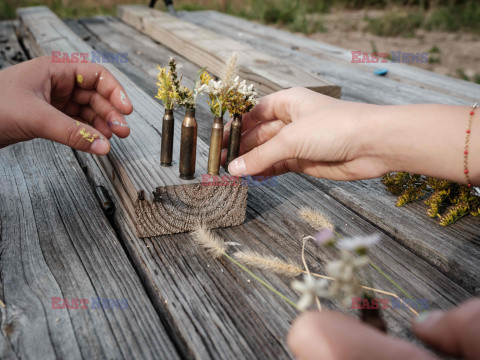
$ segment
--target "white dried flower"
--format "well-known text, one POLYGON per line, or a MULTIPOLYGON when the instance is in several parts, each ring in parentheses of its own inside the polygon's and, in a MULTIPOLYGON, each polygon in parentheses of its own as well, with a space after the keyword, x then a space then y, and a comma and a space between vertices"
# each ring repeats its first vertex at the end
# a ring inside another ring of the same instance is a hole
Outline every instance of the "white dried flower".
POLYGON ((225 87, 228 86, 229 86, 226 92, 227 93, 228 93, 238 88, 239 84, 239 76, 237 76, 230 84, 226 84, 225 82, 225 87))
POLYGON ((314 240, 317 244, 322 245, 327 245, 331 244, 335 242, 334 239, 335 233, 333 229, 332 228, 328 228, 321 230, 318 232, 312 237, 310 235, 310 238, 314 240))
POLYGON ((316 297, 320 297, 324 298, 329 296, 328 286, 329 284, 328 280, 324 279, 315 279, 311 274, 305 274, 303 277, 303 281, 294 280, 291 284, 292 289, 296 291, 301 294, 301 296, 297 304, 302 311, 308 308, 314 301, 316 297))
POLYGON ((381 235, 379 234, 373 234, 366 236, 360 236, 342 239, 338 241, 338 247, 342 249, 357 251, 361 252, 367 250, 367 248, 380 241, 381 235))
POLYGON ((326 267, 327 274, 335 279, 330 289, 330 295, 333 297, 343 296, 343 301, 346 306, 351 300, 351 296, 358 296, 361 291, 361 285, 358 277, 360 269, 367 265, 370 261, 368 257, 364 256, 356 257, 348 251, 342 249, 340 260, 329 262, 326 267))
POLYGON ((195 83, 195 87, 194 90, 196 94, 200 94, 204 92, 202 91, 205 91, 206 87, 206 85, 202 85, 200 81, 198 81, 195 83))

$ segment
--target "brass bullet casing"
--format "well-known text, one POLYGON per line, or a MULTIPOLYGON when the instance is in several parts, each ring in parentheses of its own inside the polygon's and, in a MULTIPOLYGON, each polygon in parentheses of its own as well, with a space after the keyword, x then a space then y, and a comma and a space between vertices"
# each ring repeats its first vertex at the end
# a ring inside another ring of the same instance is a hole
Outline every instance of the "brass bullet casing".
POLYGON ((213 175, 219 175, 220 164, 221 158, 221 151, 223 136, 224 125, 223 124, 223 117, 215 117, 214 120, 211 131, 211 135, 207 170, 208 174, 213 175))
POLYGON ((187 109, 185 115, 182 125, 181 132, 180 154, 179 169, 181 179, 190 180, 194 178, 195 172, 196 153, 197 141, 197 123, 195 117, 195 109, 187 109))
POLYGON ((173 109, 165 109, 165 112, 162 123, 162 128, 161 151, 161 166, 171 166, 172 162, 173 147, 174 129, 174 122, 173 109))
POLYGON ((225 166, 225 168, 228 172, 228 167, 229 163, 239 156, 240 142, 242 130, 242 115, 235 114, 231 125, 229 141, 227 151, 227 156, 225 166))

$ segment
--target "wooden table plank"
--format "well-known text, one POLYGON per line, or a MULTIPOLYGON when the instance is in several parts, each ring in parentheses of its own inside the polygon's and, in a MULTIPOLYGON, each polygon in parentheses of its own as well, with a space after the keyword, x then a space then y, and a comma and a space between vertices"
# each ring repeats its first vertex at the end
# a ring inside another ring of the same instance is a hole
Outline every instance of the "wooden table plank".
MULTIPOLYGON (((116 215, 123 240, 156 302, 158 311, 167 319, 184 353, 195 358, 289 358, 283 339, 295 314, 286 304, 273 297, 229 262, 212 260, 194 245, 186 235, 165 236, 142 241, 136 238, 119 210, 116 215)), ((275 188, 258 187, 250 189, 246 224, 217 232, 230 241, 240 242, 244 247, 299 262, 301 235, 312 231, 294 215, 296 208, 307 205, 317 208, 331 216, 344 234, 365 234, 380 230, 296 174, 281 176, 279 186, 275 188)), ((425 261, 406 249, 394 239, 384 234, 381 246, 374 249, 373 259, 415 297, 430 299, 432 307, 446 308, 466 299, 472 295, 425 261)), ((147 90, 152 86, 152 73, 137 71, 141 69, 154 69, 157 62, 165 63, 171 54, 144 36, 113 19, 98 17, 81 21, 91 32, 88 40, 93 47, 105 51, 128 51, 130 62, 125 64, 118 64, 126 74, 135 78, 136 83, 147 90)), ((393 333, 406 337, 411 336, 406 325, 411 314, 391 311, 385 313, 393 333)), ((295 297, 285 280, 270 274, 256 272, 290 297, 295 297)), ((318 254, 309 246, 307 257, 315 270, 322 272, 326 254, 318 254)), ((393 290, 383 277, 373 274, 374 284, 383 289, 393 290)), ((193 78, 198 69, 184 62, 185 77, 193 78)), ((208 122, 199 121, 199 136, 207 136, 208 122)), ((70 22, 71 27, 85 38, 84 30, 70 22)), ((199 111, 207 111, 205 105, 199 104, 199 111)))
MULTIPOLYGON (((396 92, 411 88, 404 86, 410 84, 423 89, 424 93, 431 91, 436 92, 440 98, 437 102, 443 102, 441 95, 447 95, 462 103, 466 101, 470 104, 479 100, 476 96, 480 91, 480 85, 467 81, 446 76, 412 66, 398 63, 384 63, 380 64, 370 63, 365 64, 353 63, 350 49, 345 49, 329 44, 307 38, 303 36, 229 15, 212 11, 202 11, 198 12, 178 12, 179 17, 211 30, 218 31, 238 41, 247 43, 254 46, 251 40, 257 38, 262 41, 263 47, 278 44, 293 51, 293 53, 300 52, 308 55, 310 59, 318 63, 318 73, 325 75, 330 72, 326 64, 331 63, 330 67, 341 69, 348 72, 347 68, 358 69, 370 75, 371 79, 370 86, 373 92, 379 93, 379 89, 375 90, 378 79, 391 79, 398 83, 398 87, 391 85, 393 88, 387 93, 391 98, 390 103, 394 102, 396 92), (381 66, 389 70, 388 76, 383 78, 373 75, 373 70, 381 66)), ((356 79, 352 78, 348 86, 355 85, 356 79)), ((300 62, 292 56, 291 61, 303 64, 303 60, 300 62)), ((347 85, 340 84, 343 90, 347 85)), ((331 80, 336 81, 338 75, 331 80)))
MULTIPOLYGON (((36 140, 14 145, 0 150, 0 240, 2 247, 0 258, 0 297, 7 307, 1 307, 0 359, 104 358, 179 358, 177 353, 110 224, 103 214, 92 190, 71 149, 45 140, 36 140), (52 309, 52 297, 71 299, 89 299, 89 309, 52 309), (110 299, 126 299, 127 309, 92 309, 93 298, 110 299)), ((22 51, 22 57, 7 57, 11 66, 19 59, 26 58, 15 36, 13 23, 4 22, 0 27, 9 40, 0 44, 2 51, 6 43, 16 51, 22 51)))
POLYGON ((44 140, 36 140, 27 143, 14 145, 0 150, 0 201, 2 253, 1 257, 2 285, 2 298, 7 307, 2 312, 2 329, 11 329, 7 339, 15 354, 22 358, 143 358, 160 354, 169 358, 176 358, 176 353, 136 274, 128 260, 113 230, 101 211, 94 194, 70 149, 44 140), (128 309, 92 309, 84 310, 52 309, 52 297, 89 299, 91 304, 92 298, 113 299, 128 299, 128 309))
MULTIPOLYGON (((395 197, 386 192, 379 179, 353 182, 335 182, 304 176, 338 201, 351 208, 361 216, 377 225, 411 251, 418 255, 476 295, 480 290, 478 280, 480 249, 480 223, 477 218, 469 217, 447 227, 438 226, 437 220, 426 217, 426 206, 420 202, 400 208, 395 207, 395 197)), ((350 100, 384 104, 428 103, 469 104, 467 98, 461 99, 418 86, 372 75, 360 69, 354 69, 338 63, 332 63, 321 68, 323 72, 341 85, 350 100), (348 79, 341 75, 348 70, 348 79)), ((235 20, 220 14, 209 12, 197 12, 192 14, 182 12, 182 16, 213 30, 221 26, 225 34, 239 41, 244 41, 255 47, 298 63, 303 63, 306 69, 318 71, 318 58, 312 58, 311 54, 302 50, 304 41, 308 41, 309 47, 313 46, 312 41, 300 36, 289 34, 279 30, 269 30, 260 25, 251 24, 250 28, 257 28, 257 36, 249 35, 247 31, 239 31, 234 24, 243 24, 244 20, 235 20), (232 26, 226 27, 221 22, 231 20, 232 26), (300 50, 291 50, 295 46, 300 46, 300 50)), ((435 74, 427 78, 445 85, 451 82, 453 88, 460 87, 465 90, 472 88, 479 90, 480 86, 435 74)), ((418 79, 422 79, 424 71, 410 66, 408 74, 418 70, 419 74, 418 79)), ((391 64, 396 67, 402 64, 391 64)), ((320 46, 317 51, 322 51, 320 46)))

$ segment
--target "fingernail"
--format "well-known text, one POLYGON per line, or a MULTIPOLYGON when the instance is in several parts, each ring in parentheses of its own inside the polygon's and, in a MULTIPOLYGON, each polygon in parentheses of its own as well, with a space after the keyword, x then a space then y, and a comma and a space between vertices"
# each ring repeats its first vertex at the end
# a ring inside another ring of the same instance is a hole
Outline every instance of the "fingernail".
POLYGON ((241 157, 236 159, 229 164, 228 169, 231 175, 239 175, 245 172, 246 168, 246 167, 243 157, 242 159, 241 157))
POLYGON ((414 321, 419 324, 424 324, 436 321, 442 317, 444 316, 444 312, 437 310, 435 311, 425 311, 421 313, 416 317, 414 321))
POLYGON ((122 122, 115 119, 115 118, 111 118, 113 119, 107 121, 107 125, 111 128, 113 128, 115 126, 125 127, 129 127, 128 124, 122 122))
POLYGON ((129 101, 126 95, 123 91, 120 91, 120 97, 122 104, 127 105, 128 105, 128 101, 129 101))
POLYGON ((104 140, 105 139, 97 139, 92 142, 92 143, 90 147, 90 151, 94 154, 99 155, 105 155, 109 152, 110 148, 110 144, 109 142, 104 140))

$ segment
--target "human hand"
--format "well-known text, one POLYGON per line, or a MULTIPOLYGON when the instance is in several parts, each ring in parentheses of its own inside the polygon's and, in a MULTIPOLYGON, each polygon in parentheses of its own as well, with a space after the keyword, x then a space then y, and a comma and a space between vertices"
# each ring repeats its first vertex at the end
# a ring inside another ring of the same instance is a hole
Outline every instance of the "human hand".
MULTIPOLYGON (((374 360, 379 359, 400 360, 409 359, 434 360, 438 358, 429 352, 406 342, 384 334, 370 326, 365 325, 358 320, 332 311, 311 312, 301 315, 294 323, 288 335, 288 344, 295 358, 305 360, 314 360, 365 359, 374 360)), ((413 323, 413 330, 418 338, 434 348, 451 356, 460 357, 470 360, 480 360, 480 343, 477 338, 480 331, 480 299, 473 299, 448 312, 438 311, 420 315, 413 323)))
MULTIPOLYGON (((459 121, 464 127, 472 107, 433 104, 397 105, 376 105, 351 102, 334 99, 303 88, 290 88, 262 98, 257 106, 243 117, 240 156, 229 164, 229 172, 233 175, 278 175, 288 172, 302 172, 317 177, 335 180, 353 180, 374 178, 390 172, 402 171, 445 179, 459 183, 465 183, 464 162, 465 132, 459 126, 459 121)), ((471 130, 474 135, 469 144, 469 163, 479 165, 480 143, 479 138, 480 130, 479 111, 473 118, 471 130)), ((474 166, 468 171, 472 184, 478 186, 480 182, 480 167, 474 166)), ((222 146, 227 147, 229 133, 227 124, 222 146)), ((222 154, 223 161, 227 154, 222 154)))
POLYGON ((49 139, 82 151, 99 155, 106 155, 110 149, 109 139, 114 134, 122 138, 128 137, 130 130, 123 115, 133 112, 133 107, 124 90, 112 74, 101 65, 92 63, 52 63, 50 57, 43 56, 0 71, 0 148, 19 142, 39 138, 49 139))
MULTIPOLYGON (((387 172, 387 168, 369 152, 370 120, 367 116, 372 105, 343 101, 319 94, 304 88, 291 88, 262 98, 257 106, 251 112, 244 115, 242 123, 242 134, 240 154, 244 154, 229 164, 229 172, 233 175, 278 175, 288 172, 302 172, 318 177, 340 180, 351 180, 377 177, 387 172)), ((229 133, 225 131, 223 147, 227 145, 229 133)))

